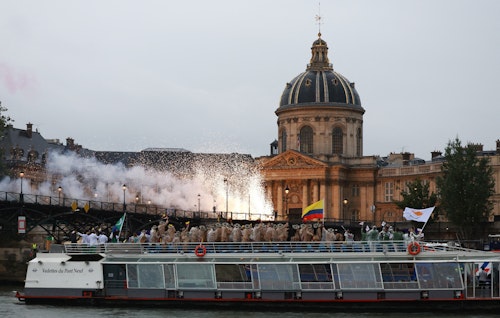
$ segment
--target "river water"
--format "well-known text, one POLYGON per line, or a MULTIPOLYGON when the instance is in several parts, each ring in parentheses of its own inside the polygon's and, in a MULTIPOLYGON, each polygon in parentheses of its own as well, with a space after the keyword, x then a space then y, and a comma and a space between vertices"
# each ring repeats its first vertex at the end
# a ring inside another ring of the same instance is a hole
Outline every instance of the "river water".
POLYGON ((383 313, 337 313, 299 312, 281 311, 277 312, 265 311, 242 311, 226 309, 222 310, 201 310, 189 308, 181 309, 132 307, 99 307, 39 305, 27 305, 17 300, 14 296, 14 291, 23 289, 21 285, 6 285, 0 285, 0 317, 31 318, 55 318, 59 317, 70 318, 79 318, 88 317, 103 318, 107 317, 120 318, 130 317, 139 318, 152 318, 156 317, 181 318, 230 318, 242 316, 246 318, 261 317, 286 318, 324 318, 328 317, 343 318, 376 318, 403 317, 407 318, 413 316, 428 317, 432 315, 432 318, 447 318, 456 317, 487 318, 498 317, 498 314, 474 314, 460 315, 460 313, 446 314, 436 314, 427 312, 383 313))

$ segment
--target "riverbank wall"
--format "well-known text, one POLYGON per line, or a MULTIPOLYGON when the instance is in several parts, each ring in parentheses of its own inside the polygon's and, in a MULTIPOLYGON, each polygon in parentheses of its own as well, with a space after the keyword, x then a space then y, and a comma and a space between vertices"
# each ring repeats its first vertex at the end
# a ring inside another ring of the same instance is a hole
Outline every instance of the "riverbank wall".
POLYGON ((33 253, 31 247, 20 246, 18 247, 0 247, 0 282, 20 283, 24 282, 25 276, 26 276, 27 264, 28 261, 33 258, 33 253))

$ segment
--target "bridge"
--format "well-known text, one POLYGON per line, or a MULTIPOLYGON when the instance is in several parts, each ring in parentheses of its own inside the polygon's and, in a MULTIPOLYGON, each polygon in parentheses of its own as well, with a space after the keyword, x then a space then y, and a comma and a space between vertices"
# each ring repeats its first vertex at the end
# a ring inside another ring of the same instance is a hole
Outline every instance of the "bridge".
MULTIPOLYGON (((40 230, 48 236, 54 237, 57 241, 61 241, 68 237, 72 230, 83 232, 93 229, 101 229, 109 233, 113 225, 126 213, 126 219, 122 233, 132 233, 151 228, 153 224, 158 224, 160 220, 167 219, 178 228, 183 228, 188 220, 191 225, 207 224, 227 219, 233 219, 244 220, 248 214, 235 212, 197 211, 191 211, 165 207, 151 204, 106 202, 68 198, 59 196, 48 196, 42 195, 0 191, 0 236, 19 240, 24 238, 34 231, 40 232, 40 230)), ((252 218, 260 217, 252 213, 252 218)))

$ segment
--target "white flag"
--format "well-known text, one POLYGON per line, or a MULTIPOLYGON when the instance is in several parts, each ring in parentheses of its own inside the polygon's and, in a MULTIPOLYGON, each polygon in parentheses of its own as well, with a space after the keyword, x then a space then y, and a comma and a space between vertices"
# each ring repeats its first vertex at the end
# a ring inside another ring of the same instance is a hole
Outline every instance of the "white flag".
POLYGON ((423 222, 427 222, 431 215, 435 207, 432 207, 424 209, 417 209, 406 207, 403 213, 403 217, 407 220, 414 221, 423 222))

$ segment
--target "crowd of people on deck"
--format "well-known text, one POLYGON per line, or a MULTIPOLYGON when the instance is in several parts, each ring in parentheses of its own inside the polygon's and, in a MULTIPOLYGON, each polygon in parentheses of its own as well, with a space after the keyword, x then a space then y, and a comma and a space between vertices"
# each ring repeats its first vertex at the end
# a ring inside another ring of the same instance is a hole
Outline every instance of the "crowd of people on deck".
POLYGON ((362 241, 417 241, 423 238, 422 230, 411 227, 408 231, 404 232, 383 222, 380 230, 375 226, 365 225, 362 221, 360 234, 356 235, 350 229, 346 229, 341 225, 341 229, 326 227, 322 222, 297 224, 283 223, 270 223, 243 224, 230 222, 219 222, 208 225, 202 225, 190 226, 190 222, 186 222, 182 227, 176 226, 163 218, 158 225, 153 225, 149 231, 145 229, 126 236, 114 227, 108 237, 104 231, 93 229, 83 233, 76 231, 72 231, 69 237, 69 242, 86 244, 90 246, 119 242, 132 243, 161 243, 165 244, 174 243, 203 242, 270 242, 299 241, 303 242, 314 241, 342 241, 347 243, 352 242, 356 239, 362 241))
POLYGON ((367 225, 363 230, 363 221, 360 225, 362 226, 362 241, 407 241, 405 242, 414 241, 419 241, 423 239, 424 235, 422 229, 415 229, 415 227, 410 227, 406 233, 396 228, 395 230, 391 225, 382 222, 380 232, 376 226, 371 227, 367 225))

